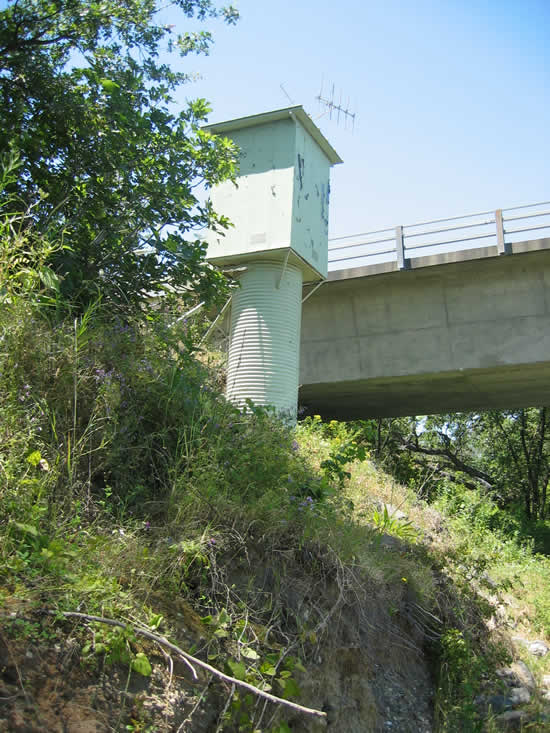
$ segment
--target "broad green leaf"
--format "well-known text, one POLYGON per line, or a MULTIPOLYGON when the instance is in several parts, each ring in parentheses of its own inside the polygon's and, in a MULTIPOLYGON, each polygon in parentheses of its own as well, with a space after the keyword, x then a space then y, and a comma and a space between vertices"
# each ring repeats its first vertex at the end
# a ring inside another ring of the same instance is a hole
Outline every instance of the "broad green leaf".
POLYGON ((39 275, 41 280, 45 287, 59 292, 59 278, 53 271, 50 267, 44 266, 39 269, 39 275))
POLYGON ((219 626, 226 626, 228 625, 230 621, 230 617, 226 609, 224 607, 220 612, 217 619, 217 622, 219 626))
POLYGON ((265 662, 261 665, 260 669, 261 673, 270 676, 274 676, 276 673, 276 668, 272 665, 267 662, 265 662))
POLYGON ((150 676, 152 671, 152 667, 146 655, 142 652, 138 652, 134 658, 131 662, 131 668, 137 672, 141 675, 146 677, 150 676))
POLYGON ((255 660, 259 659, 259 656, 257 652, 253 649, 248 647, 244 647, 241 651, 241 655, 246 658, 248 659, 255 660))
POLYGON ((246 668, 244 663, 232 659, 228 659, 225 666, 228 671, 228 673, 237 679, 243 681, 246 679, 246 668))

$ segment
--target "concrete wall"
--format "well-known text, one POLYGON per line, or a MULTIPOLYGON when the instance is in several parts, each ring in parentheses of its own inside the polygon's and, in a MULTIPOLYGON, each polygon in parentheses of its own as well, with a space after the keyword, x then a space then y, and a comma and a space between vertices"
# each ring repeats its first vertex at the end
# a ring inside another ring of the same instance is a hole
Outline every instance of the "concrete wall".
POLYGON ((314 412, 337 417, 366 417, 376 415, 399 415, 550 403, 550 252, 546 250, 510 256, 468 261, 365 277, 335 280, 324 285, 304 303, 301 347, 300 400, 314 412))

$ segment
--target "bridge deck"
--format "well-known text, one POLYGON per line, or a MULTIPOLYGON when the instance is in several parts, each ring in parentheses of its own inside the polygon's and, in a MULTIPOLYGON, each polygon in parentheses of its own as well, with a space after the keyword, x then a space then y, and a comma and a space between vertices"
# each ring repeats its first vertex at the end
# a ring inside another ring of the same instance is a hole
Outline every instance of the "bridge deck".
POLYGON ((341 418, 415 414, 550 404, 550 238, 512 243, 510 256, 499 256, 495 247, 439 254, 412 260, 409 269, 399 270, 394 262, 332 272, 329 279, 303 305, 301 349, 300 402, 313 412, 341 418))

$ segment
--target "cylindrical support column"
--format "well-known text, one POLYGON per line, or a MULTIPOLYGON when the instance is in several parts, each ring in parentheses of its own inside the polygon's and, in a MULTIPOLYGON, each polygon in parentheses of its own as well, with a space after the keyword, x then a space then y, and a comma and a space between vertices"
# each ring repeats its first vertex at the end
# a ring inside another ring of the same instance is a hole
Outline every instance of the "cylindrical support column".
POLYGON ((302 286, 302 272, 297 266, 281 262, 262 261, 248 264, 240 279, 241 287, 233 293, 226 396, 229 400, 238 406, 243 406, 248 398, 258 405, 272 406, 287 419, 292 422, 296 420, 298 390, 302 286))

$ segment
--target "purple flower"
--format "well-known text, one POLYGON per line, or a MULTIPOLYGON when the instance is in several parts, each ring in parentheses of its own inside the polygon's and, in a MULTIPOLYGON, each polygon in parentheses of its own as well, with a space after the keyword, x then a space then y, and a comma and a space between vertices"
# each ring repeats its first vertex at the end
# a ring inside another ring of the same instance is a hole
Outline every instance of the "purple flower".
POLYGON ((291 445, 291 449, 294 451, 298 451, 299 449, 299 445, 297 441, 295 440, 293 440, 291 445))

